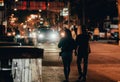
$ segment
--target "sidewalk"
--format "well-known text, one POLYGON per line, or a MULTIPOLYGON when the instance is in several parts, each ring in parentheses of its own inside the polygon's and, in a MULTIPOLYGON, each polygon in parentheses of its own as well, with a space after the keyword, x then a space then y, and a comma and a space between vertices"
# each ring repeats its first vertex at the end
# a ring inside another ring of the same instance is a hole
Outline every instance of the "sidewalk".
MULTIPOLYGON (((92 42, 90 43, 92 52, 91 53, 89 57, 89 61, 88 72, 87 81, 85 82, 120 82, 120 47, 117 45, 108 44, 96 42, 92 42)), ((43 60, 43 65, 42 72, 43 82, 62 82, 64 79, 63 69, 62 65, 61 60, 59 61, 49 61, 48 59, 48 63, 50 62, 50 65, 45 65, 43 60)), ((78 76, 78 74, 76 64, 76 58, 74 55, 72 65, 71 65, 70 82, 75 82, 77 80, 78 76)))

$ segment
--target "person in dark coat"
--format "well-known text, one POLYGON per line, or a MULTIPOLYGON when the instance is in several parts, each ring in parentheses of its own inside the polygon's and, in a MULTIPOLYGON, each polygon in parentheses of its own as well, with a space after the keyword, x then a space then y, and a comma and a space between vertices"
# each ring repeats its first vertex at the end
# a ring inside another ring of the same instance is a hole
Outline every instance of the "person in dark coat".
POLYGON ((89 39, 90 37, 88 34, 86 28, 85 30, 85 26, 83 26, 82 29, 82 34, 77 35, 76 40, 77 49, 76 47, 77 59, 77 65, 79 76, 78 81, 86 81, 87 70, 88 66, 88 58, 90 51, 89 39), (82 58, 83 60, 83 70, 81 66, 82 62, 82 58))
POLYGON ((63 30, 65 31, 65 36, 62 38, 60 40, 58 44, 58 47, 61 48, 61 55, 64 68, 64 70, 65 80, 62 82, 69 82, 69 81, 70 67, 72 59, 72 53, 75 48, 75 42, 73 38, 72 39, 71 31, 68 29, 63 30))

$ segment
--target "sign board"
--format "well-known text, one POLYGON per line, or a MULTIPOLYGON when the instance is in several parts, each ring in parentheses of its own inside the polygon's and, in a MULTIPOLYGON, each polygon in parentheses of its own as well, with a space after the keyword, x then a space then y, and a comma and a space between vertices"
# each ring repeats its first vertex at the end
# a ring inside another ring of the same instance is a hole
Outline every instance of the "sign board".
POLYGON ((69 15, 69 11, 68 8, 63 8, 63 9, 60 14, 62 16, 68 16, 69 15))
POLYGON ((0 0, 0 6, 4 6, 4 0, 0 0))
POLYGON ((118 25, 112 24, 111 23, 110 28, 118 28, 118 25))

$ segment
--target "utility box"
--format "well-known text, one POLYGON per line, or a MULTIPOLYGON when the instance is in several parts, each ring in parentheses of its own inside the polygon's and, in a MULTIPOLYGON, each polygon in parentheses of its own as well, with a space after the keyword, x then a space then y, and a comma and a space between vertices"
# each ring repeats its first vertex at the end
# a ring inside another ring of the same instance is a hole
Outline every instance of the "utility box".
POLYGON ((0 82, 42 82, 42 64, 43 54, 44 50, 40 48, 37 48, 33 46, 18 46, 18 44, 10 43, 0 43, 0 53, 1 51, 0 58, 0 82))

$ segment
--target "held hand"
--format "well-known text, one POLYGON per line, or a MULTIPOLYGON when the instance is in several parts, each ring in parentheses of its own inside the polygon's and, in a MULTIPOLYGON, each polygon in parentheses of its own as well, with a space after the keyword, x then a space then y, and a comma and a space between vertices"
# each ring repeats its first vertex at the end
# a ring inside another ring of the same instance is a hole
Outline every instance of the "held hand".
POLYGON ((76 57, 77 55, 78 54, 76 50, 75 49, 74 53, 76 57))
POLYGON ((73 50, 73 53, 76 57, 78 53, 77 54, 77 50, 73 50))
POLYGON ((77 56, 77 53, 75 53, 75 56, 77 56))
POLYGON ((90 54, 91 53, 91 49, 89 47, 88 53, 90 54))

